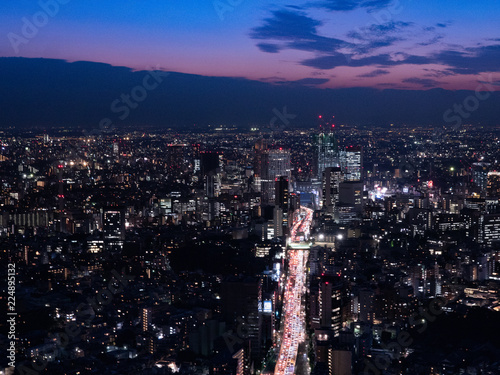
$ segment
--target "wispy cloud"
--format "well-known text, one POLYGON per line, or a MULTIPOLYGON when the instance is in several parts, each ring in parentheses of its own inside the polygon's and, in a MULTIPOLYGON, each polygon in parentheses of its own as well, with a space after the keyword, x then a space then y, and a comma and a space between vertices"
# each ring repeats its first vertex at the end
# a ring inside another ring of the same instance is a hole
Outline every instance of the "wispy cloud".
POLYGON ((390 72, 388 70, 378 69, 371 72, 365 74, 357 75, 357 77, 366 78, 371 78, 384 75, 390 74, 390 72))
POLYGON ((261 43, 257 44, 257 46, 261 51, 269 53, 278 53, 280 50, 280 46, 276 44, 264 43, 261 43))
POLYGON ((440 85, 442 82, 435 80, 431 79, 427 79, 415 77, 411 77, 413 78, 408 78, 403 80, 402 82, 407 83, 409 83, 419 85, 425 88, 432 88, 440 85))
POLYGON ((384 8, 388 6, 392 3, 392 0, 324 0, 310 3, 310 5, 315 7, 322 8, 332 11, 343 11, 341 12, 351 11, 360 8, 366 8, 370 10, 384 8))
POLYGON ((426 57, 400 54, 396 58, 388 54, 384 54, 367 57, 356 59, 355 58, 347 59, 345 55, 340 54, 324 56, 304 60, 300 63, 305 66, 313 67, 319 69, 332 69, 336 67, 343 66, 361 67, 366 66, 393 66, 407 64, 411 64, 424 65, 432 62, 426 57))

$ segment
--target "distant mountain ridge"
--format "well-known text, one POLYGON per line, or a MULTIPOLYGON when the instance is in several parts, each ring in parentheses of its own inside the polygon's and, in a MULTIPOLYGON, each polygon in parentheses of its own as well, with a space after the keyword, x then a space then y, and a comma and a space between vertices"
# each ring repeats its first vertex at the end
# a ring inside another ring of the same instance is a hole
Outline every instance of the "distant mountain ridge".
POLYGON ((453 126, 458 122, 488 125, 499 124, 500 92, 484 93, 479 97, 472 91, 448 91, 440 88, 423 91, 397 90, 378 90, 369 88, 321 89, 295 83, 277 85, 239 78, 210 77, 171 72, 155 74, 100 63, 86 62, 69 63, 62 60, 15 58, 0 58, 0 127, 57 126, 79 126, 91 129, 110 121, 114 126, 133 125, 138 127, 142 125, 184 128, 193 124, 208 125, 267 126, 271 123, 286 127, 310 127, 315 125, 318 114, 335 114, 336 122, 357 125, 382 125, 395 124, 453 126))

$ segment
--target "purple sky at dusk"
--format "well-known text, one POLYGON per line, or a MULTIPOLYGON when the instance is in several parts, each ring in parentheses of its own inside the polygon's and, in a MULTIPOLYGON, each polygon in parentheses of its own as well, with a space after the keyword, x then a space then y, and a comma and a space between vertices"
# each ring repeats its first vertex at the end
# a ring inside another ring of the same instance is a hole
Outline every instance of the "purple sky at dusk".
POLYGON ((417 0, 329 0, 277 1, 271 3, 261 0, 181 1, 98 1, 58 0, 33 1, 17 0, 15 7, 5 2, 0 3, 0 56, 37 57, 99 62, 141 70, 151 68, 210 76, 242 77, 269 82, 299 81, 319 87, 364 87, 414 89, 442 88, 447 89, 500 89, 500 38, 498 26, 500 1, 486 0, 479 3, 468 2, 417 0), (49 16, 40 15, 45 3, 52 3, 49 16), (26 30, 26 20, 40 24, 33 30, 26 30), (482 81, 492 82, 487 88, 481 85, 482 81))

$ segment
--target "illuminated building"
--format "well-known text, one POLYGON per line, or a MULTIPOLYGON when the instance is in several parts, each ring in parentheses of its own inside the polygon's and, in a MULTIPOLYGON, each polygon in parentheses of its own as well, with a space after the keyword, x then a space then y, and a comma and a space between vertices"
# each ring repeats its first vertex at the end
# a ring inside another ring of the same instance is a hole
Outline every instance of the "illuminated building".
POLYGON ((481 192, 487 188, 488 178, 488 174, 491 164, 487 163, 473 163, 472 168, 472 181, 476 187, 477 186, 481 192))
POLYGON ((489 172, 487 176, 487 195, 490 197, 500 197, 500 172, 489 172))
POLYGON ((148 331, 152 321, 152 312, 150 308, 146 308, 146 307, 142 309, 142 330, 143 332, 147 332, 148 331))
MULTIPOLYGON (((317 177, 320 181, 326 168, 333 167, 340 167, 338 143, 336 138, 331 129, 329 133, 323 133, 323 132, 316 136, 315 141, 317 145, 317 177)), ((333 124, 332 127, 333 130, 333 124)))
POLYGON ((319 307, 320 323, 321 327, 326 328, 334 332, 334 338, 339 335, 342 326, 341 315, 341 306, 342 308, 341 298, 342 284, 339 278, 324 276, 320 282, 319 293, 319 307))
POLYGON ((375 295, 373 290, 369 289, 362 289, 359 293, 359 309, 358 307, 359 315, 359 320, 363 322, 373 322, 374 318, 374 309, 375 295))
POLYGON ((339 184, 339 201, 341 204, 348 205, 353 207, 354 211, 359 212, 363 211, 363 183, 355 181, 347 181, 339 184))
POLYGON ((262 203, 273 204, 275 203, 275 183, 277 178, 281 176, 285 177, 289 180, 291 176, 290 155, 290 151, 279 148, 280 149, 268 150, 262 154, 262 168, 263 166, 261 181, 262 203))
POLYGON ((289 198, 289 185, 288 178, 284 176, 279 176, 275 182, 275 197, 274 220, 274 233, 276 237, 279 237, 285 235, 287 230, 288 224, 289 198))
POLYGON ((115 207, 109 207, 102 210, 102 218, 104 239, 105 243, 106 249, 111 250, 122 250, 125 237, 125 211, 123 208, 115 207))
POLYGON ((351 375, 352 373, 351 367, 352 361, 352 352, 349 350, 341 350, 333 348, 328 348, 328 363, 329 375, 351 375))
POLYGON ((361 146, 350 146, 345 148, 340 154, 340 165, 344 174, 345 181, 361 181, 363 178, 363 155, 361 146))
POLYGON ((333 212, 336 206, 339 203, 340 185, 343 180, 343 175, 340 167, 329 167, 324 170, 322 180, 322 198, 323 208, 328 212, 333 212))
POLYGON ((489 215, 484 215, 480 218, 480 222, 482 225, 483 230, 482 231, 482 236, 481 240, 489 247, 493 247, 494 243, 500 243, 500 214, 487 214, 489 215))

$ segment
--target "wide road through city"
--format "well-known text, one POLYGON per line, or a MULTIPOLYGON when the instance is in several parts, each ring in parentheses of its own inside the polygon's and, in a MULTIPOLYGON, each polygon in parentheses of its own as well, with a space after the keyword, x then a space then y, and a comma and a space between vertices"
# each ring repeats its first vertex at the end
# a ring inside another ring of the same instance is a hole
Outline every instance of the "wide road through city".
POLYGON ((302 298, 305 291, 307 275, 307 260, 309 255, 309 251, 306 245, 300 247, 300 242, 308 239, 312 218, 313 210, 301 206, 300 212, 296 211, 289 238, 290 242, 287 252, 288 262, 288 273, 285 286, 284 299, 284 319, 282 325, 282 334, 280 342, 280 349, 274 375, 291 375, 296 373, 296 364, 299 345, 306 340, 305 331, 305 310, 302 302, 302 298))

